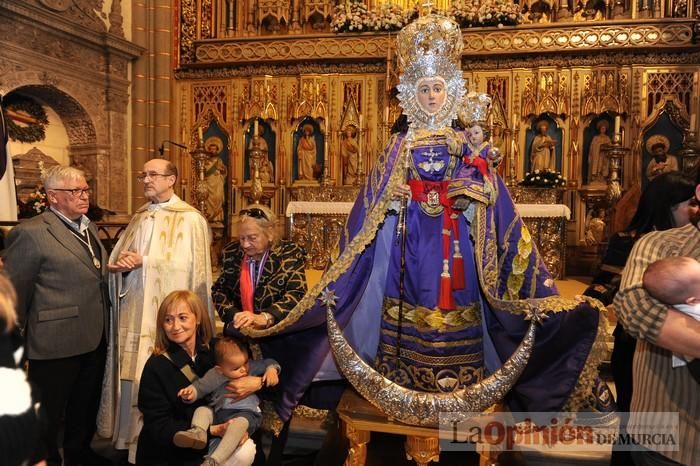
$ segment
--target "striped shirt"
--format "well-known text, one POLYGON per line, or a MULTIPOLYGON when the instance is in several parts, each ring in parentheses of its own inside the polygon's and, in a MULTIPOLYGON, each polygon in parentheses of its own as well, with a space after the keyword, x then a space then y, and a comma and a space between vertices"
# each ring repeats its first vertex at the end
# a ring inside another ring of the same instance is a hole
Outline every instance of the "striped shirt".
MULTIPOLYGON (((617 316, 627 332, 639 340, 635 352, 633 366, 633 394, 630 421, 640 420, 641 413, 658 412, 679 412, 680 434, 678 451, 660 451, 660 453, 681 464, 694 464, 700 456, 700 387, 686 368, 672 368, 672 353, 655 345, 661 328, 668 314, 668 306, 649 296, 643 288, 642 279, 646 267, 651 263, 662 258, 673 256, 688 256, 700 261, 700 231, 691 223, 685 227, 647 234, 637 242, 632 250, 623 273, 620 289, 614 301, 617 316)), ((645 416, 644 421, 647 425, 655 420, 645 416)), ((628 429, 634 434, 634 429, 628 429)))

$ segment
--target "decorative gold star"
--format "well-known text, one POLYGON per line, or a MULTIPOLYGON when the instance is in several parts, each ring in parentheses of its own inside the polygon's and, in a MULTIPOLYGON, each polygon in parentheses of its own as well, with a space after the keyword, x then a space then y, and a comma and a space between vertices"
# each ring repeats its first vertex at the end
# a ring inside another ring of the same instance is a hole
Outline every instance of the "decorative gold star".
POLYGON ((540 309, 537 305, 529 304, 528 306, 527 313, 524 320, 530 320, 534 321, 539 324, 550 317, 544 310, 540 309))
POLYGON ((322 291, 320 299, 323 304, 328 307, 333 306, 335 306, 336 302, 336 300, 339 298, 335 295, 335 291, 328 288, 326 288, 322 291))

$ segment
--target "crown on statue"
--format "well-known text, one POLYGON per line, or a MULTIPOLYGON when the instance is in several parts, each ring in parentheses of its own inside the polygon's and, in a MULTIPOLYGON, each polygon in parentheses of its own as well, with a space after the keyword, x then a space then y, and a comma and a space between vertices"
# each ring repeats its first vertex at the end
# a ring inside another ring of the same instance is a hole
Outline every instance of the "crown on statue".
POLYGON ((460 28, 456 22, 442 15, 430 14, 419 18, 402 29, 397 38, 397 55, 402 71, 397 88, 399 92, 398 99, 411 127, 433 129, 450 126, 452 121, 456 118, 465 89, 464 82, 460 69, 463 40, 460 28), (442 77, 446 86, 446 99, 439 111, 429 114, 422 108, 417 99, 417 85, 423 79, 432 79, 442 77))
POLYGON ((454 63, 459 63, 463 48, 463 38, 459 25, 450 18, 435 14, 430 14, 421 17, 409 24, 400 31, 397 38, 397 54, 400 66, 404 69, 413 64, 431 67, 429 75, 441 75, 443 70, 439 68, 445 60, 454 63))
POLYGON ((477 123, 483 123, 487 121, 491 104, 491 99, 487 94, 483 93, 470 92, 464 96, 461 107, 458 114, 461 122, 468 127, 477 123))

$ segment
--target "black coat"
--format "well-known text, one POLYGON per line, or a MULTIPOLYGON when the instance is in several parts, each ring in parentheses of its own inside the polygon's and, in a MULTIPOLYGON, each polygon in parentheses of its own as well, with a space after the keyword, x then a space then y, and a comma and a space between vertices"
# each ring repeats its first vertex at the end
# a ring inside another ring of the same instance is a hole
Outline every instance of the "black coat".
MULTIPOLYGON (((13 411, 10 416, 0 408, 0 464, 10 466, 25 464, 25 461, 30 460, 29 464, 34 464, 45 457, 44 445, 40 441, 39 434, 41 426, 39 418, 34 408, 37 401, 36 393, 32 393, 32 398, 25 412, 17 414, 13 411)), ((18 376, 21 370, 15 363, 14 354, 21 346, 22 340, 16 328, 8 333, 5 329, 6 321, 0 316, 0 367, 4 369, 12 369, 12 373, 5 371, 0 376, 0 392, 6 389, 9 393, 25 389, 27 382, 13 379, 10 375, 18 376)))
POLYGON ((204 399, 190 404, 182 402, 177 396, 178 391, 191 383, 179 368, 189 365, 200 378, 215 364, 213 348, 214 342, 210 342, 209 348, 198 344, 196 362, 192 361, 185 351, 178 345, 172 344, 168 349, 172 362, 164 355, 153 355, 147 360, 141 377, 138 400, 138 406, 143 414, 143 425, 138 442, 136 464, 146 466, 200 466, 206 450, 183 449, 175 446, 172 441, 175 432, 190 429, 193 414, 196 408, 206 403, 204 399))

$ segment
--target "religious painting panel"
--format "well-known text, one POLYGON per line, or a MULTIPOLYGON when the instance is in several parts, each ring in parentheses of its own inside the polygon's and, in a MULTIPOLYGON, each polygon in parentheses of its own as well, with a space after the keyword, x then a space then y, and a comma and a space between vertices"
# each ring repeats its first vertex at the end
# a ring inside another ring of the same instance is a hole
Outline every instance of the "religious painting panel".
POLYGON ((267 184, 274 183, 276 159, 275 160, 277 138, 271 121, 261 119, 263 118, 255 117, 248 121, 244 134, 245 149, 244 178, 246 182, 251 180, 254 171, 255 157, 259 153, 258 165, 259 175, 262 183, 267 184))
POLYGON ((641 176, 644 186, 652 179, 661 174, 666 172, 678 170, 682 167, 682 162, 676 155, 682 146, 683 140, 683 131, 675 123, 668 112, 662 111, 652 124, 643 129, 641 176))
POLYGON ((216 120, 212 120, 202 133, 205 150, 210 154, 205 166, 204 173, 207 191, 207 196, 205 202, 205 216, 209 222, 228 226, 229 211, 231 203, 229 186, 230 182, 231 163, 230 152, 230 138, 227 132, 220 126, 216 120))
POLYGON ((539 170, 562 171, 562 164, 563 132, 555 119, 548 114, 541 114, 540 116, 532 119, 530 127, 526 131, 526 164, 527 171, 532 172, 539 170))
POLYGON ((606 144, 611 144, 613 139, 614 117, 612 114, 606 112, 593 116, 583 131, 583 176, 588 184, 597 183, 605 183, 608 172, 608 160, 604 153, 603 148, 606 144))
POLYGON ((316 184, 319 180, 323 172, 325 136, 322 132, 319 121, 307 116, 302 119, 294 132, 293 139, 293 162, 292 166, 293 174, 293 178, 296 183, 307 184, 316 184))

